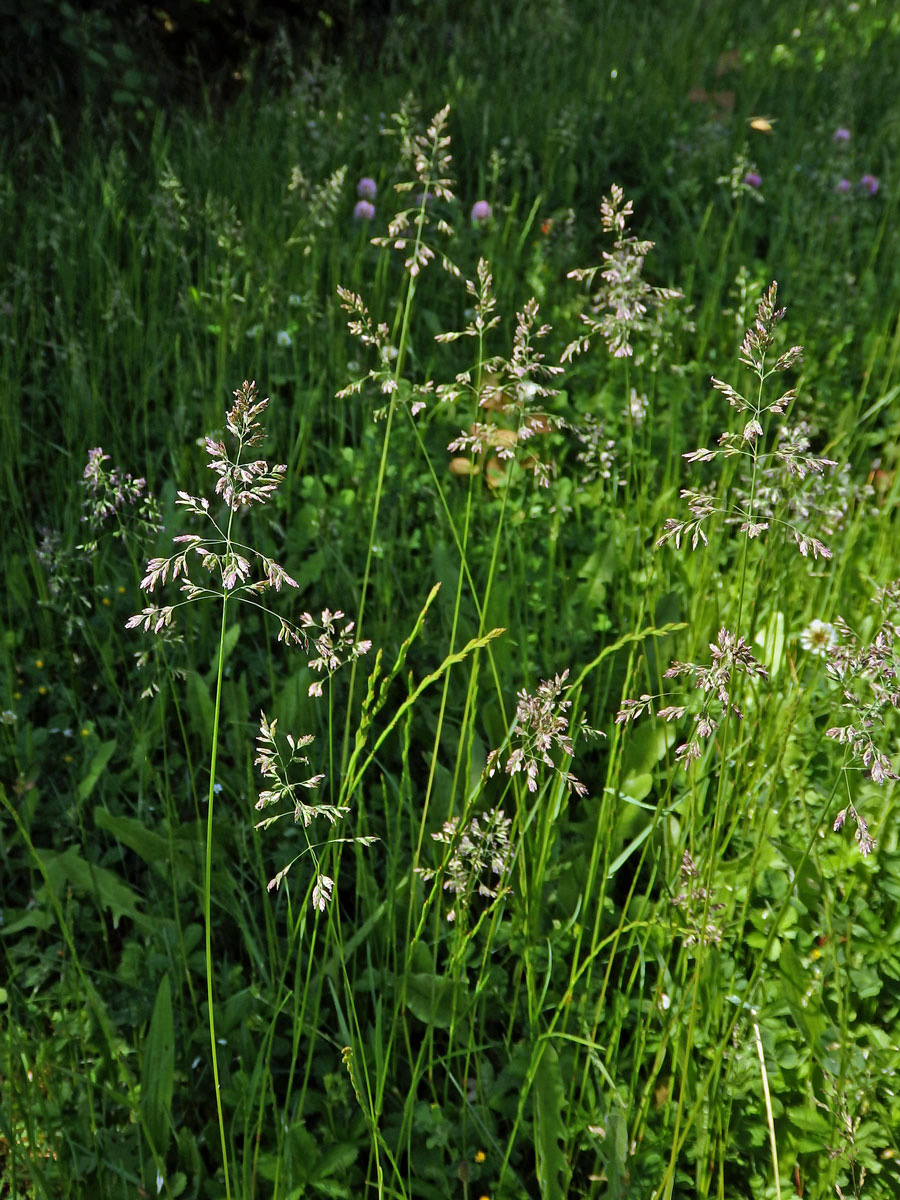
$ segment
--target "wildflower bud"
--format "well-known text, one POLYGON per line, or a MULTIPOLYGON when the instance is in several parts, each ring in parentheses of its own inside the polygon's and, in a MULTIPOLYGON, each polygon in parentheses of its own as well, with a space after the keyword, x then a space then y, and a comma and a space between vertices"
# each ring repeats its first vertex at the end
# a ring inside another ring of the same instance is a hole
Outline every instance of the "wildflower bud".
POLYGON ((377 194, 377 186, 374 180, 369 177, 362 177, 357 184, 357 194, 360 199, 373 202, 377 194))
POLYGON ((375 214, 375 210, 373 204, 369 201, 365 199, 360 199, 354 207, 353 214, 355 220, 370 220, 374 218, 375 214))
POLYGON ((867 191, 869 195, 875 195, 879 189, 879 183, 877 178, 871 174, 866 174, 861 177, 860 183, 863 189, 867 191))
POLYGON ((488 221, 491 218, 492 212, 490 204, 485 200, 478 200, 473 206, 471 213, 471 219, 473 223, 478 224, 488 221))

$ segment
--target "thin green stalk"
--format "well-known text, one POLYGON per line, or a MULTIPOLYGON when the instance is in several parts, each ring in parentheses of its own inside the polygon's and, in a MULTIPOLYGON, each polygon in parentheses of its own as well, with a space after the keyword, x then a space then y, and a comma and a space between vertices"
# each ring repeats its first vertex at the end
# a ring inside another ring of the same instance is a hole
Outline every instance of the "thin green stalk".
MULTIPOLYGON (((211 915, 211 900, 215 789, 219 726, 224 673, 225 641, 228 594, 224 591, 222 598, 215 704, 211 746, 206 835, 206 851, 203 886, 203 912, 205 931, 205 966, 211 1060, 227 1200, 231 1197, 227 1141, 218 1070, 218 1050, 215 1031, 211 915)), ((229 547, 234 510, 230 509, 227 537, 229 547)))

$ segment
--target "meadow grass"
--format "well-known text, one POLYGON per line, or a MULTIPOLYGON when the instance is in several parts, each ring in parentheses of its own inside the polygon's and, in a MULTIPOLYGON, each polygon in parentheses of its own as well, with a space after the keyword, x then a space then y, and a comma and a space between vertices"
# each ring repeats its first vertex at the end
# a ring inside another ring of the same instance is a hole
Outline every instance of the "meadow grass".
POLYGON ((4 145, 0 187, 7 268, 1 287, 3 468, 5 504, 0 840, 4 864, 0 1180, 10 1197, 519 1197, 898 1196, 899 845, 894 830, 899 589, 897 107, 885 109, 900 27, 880 6, 634 6, 524 3, 398 15, 371 73, 297 63, 282 93, 257 87, 223 113, 173 112, 136 128, 116 113, 4 145))

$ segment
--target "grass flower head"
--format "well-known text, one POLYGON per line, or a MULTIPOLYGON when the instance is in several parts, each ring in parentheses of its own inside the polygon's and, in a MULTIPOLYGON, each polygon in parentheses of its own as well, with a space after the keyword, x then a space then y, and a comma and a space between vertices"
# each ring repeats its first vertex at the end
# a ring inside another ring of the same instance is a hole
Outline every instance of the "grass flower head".
POLYGON ((704 446, 682 455, 689 463, 705 463, 736 456, 748 466, 738 476, 727 507, 723 506, 715 492, 707 489, 681 489, 692 518, 688 520, 667 519, 655 546, 659 547, 672 539, 677 549, 685 539, 695 550, 699 542, 709 545, 705 525, 714 513, 720 513, 729 525, 737 524, 741 533, 752 539, 759 537, 774 524, 796 545, 801 556, 830 558, 833 552, 818 538, 805 530, 811 510, 801 497, 806 477, 824 476, 836 466, 836 461, 812 455, 805 425, 778 428, 774 446, 767 451, 763 420, 770 415, 783 415, 796 399, 796 389, 791 387, 769 402, 762 396, 762 385, 770 376, 788 371, 802 359, 803 348, 795 345, 775 358, 773 352, 777 327, 787 310, 776 308, 777 284, 773 282, 761 297, 754 324, 747 330, 740 348, 740 362, 758 378, 757 389, 748 389, 749 398, 736 391, 730 384, 712 376, 711 383, 743 417, 741 430, 722 432, 714 448, 704 446))
MULTIPOLYGON (((551 756, 552 749, 570 759, 574 758, 574 740, 569 728, 569 711, 572 702, 566 697, 569 688, 565 685, 569 673, 567 669, 550 680, 542 681, 534 695, 523 689, 518 693, 515 724, 505 746, 491 751, 487 758, 485 773, 490 778, 500 769, 504 754, 503 770, 509 777, 524 771, 528 791, 537 792, 540 764, 548 766, 578 796, 586 796, 588 789, 575 776, 558 766, 551 756)), ((583 721, 579 730, 596 737, 600 731, 592 730, 583 721)))
POLYGON ((749 159, 745 153, 741 152, 736 157, 729 172, 718 177, 716 183, 728 189, 733 199, 737 200, 743 197, 751 197, 755 202, 763 203, 763 195, 761 190, 762 178, 755 164, 749 159))
POLYGON ((456 897, 456 906, 447 913, 447 920, 455 921, 458 909, 467 909, 473 894, 496 900, 502 889, 502 881, 508 870, 513 855, 509 837, 512 821, 505 816, 502 808, 493 812, 474 816, 463 824, 457 816, 444 823, 441 830, 432 834, 433 840, 450 848, 448 856, 439 869, 419 869, 418 872, 425 882, 439 875, 443 877, 443 887, 456 897))
POLYGON ((444 270, 458 278, 461 271, 435 245, 435 233, 445 239, 453 236, 453 229, 445 219, 434 212, 431 200, 451 203, 454 199, 451 174, 450 137, 446 130, 449 113, 449 104, 434 115, 425 133, 414 132, 413 113, 401 105, 401 111, 394 115, 403 163, 411 177, 395 184, 395 190, 402 195, 413 193, 413 204, 398 211, 389 222, 386 236, 372 239, 374 245, 389 247, 405 255, 404 266, 411 278, 416 278, 436 255, 444 270))
POLYGON ((114 467, 110 469, 103 465, 111 459, 100 446, 88 451, 88 461, 83 472, 82 522, 87 522, 96 537, 78 548, 89 554, 97 548, 96 536, 107 523, 114 523, 113 536, 119 538, 135 536, 140 540, 148 541, 163 528, 156 500, 146 489, 146 480, 142 477, 136 479, 114 467))
MULTIPOLYGON (((716 643, 709 643, 711 665, 674 661, 664 673, 664 678, 691 676, 702 697, 699 711, 694 714, 694 735, 676 748, 675 758, 685 770, 702 755, 702 742, 712 738, 724 717, 731 713, 739 720, 743 720, 743 713, 733 701, 733 678, 741 673, 751 680, 768 680, 768 672, 752 653, 745 639, 721 627, 716 643)), ((635 699, 624 699, 616 718, 616 724, 626 724, 637 719, 644 712, 652 713, 656 698, 645 693, 635 699)), ((688 704, 658 707, 656 715, 668 723, 682 718, 689 708, 688 704)))
MULTIPOLYGON (((214 536, 206 537, 192 533, 180 535, 172 540, 182 547, 172 556, 149 559, 141 587, 146 594, 170 580, 181 579, 180 589, 184 597, 179 605, 148 606, 130 618, 125 627, 158 633, 172 624, 175 608, 196 600, 232 594, 247 600, 272 587, 279 592, 283 585, 298 586, 282 567, 265 555, 233 540, 231 518, 222 526, 209 499, 178 491, 176 503, 205 520, 213 528, 214 536), (190 573, 198 562, 202 569, 219 577, 220 589, 194 581, 190 573)), ((258 419, 268 404, 268 399, 258 400, 255 383, 246 382, 234 393, 235 401, 226 416, 227 429, 236 446, 233 452, 227 450, 224 442, 208 436, 204 441, 210 468, 217 476, 215 492, 233 516, 243 509, 267 503, 283 479, 286 467, 280 464, 270 468, 266 460, 249 460, 244 451, 262 441, 263 429, 258 419)), ((306 641, 296 630, 293 640, 306 641)))
POLYGON ((603 251, 603 265, 570 271, 567 276, 592 287, 597 276, 601 282, 590 296, 579 318, 586 329, 564 349, 561 361, 565 362, 586 351, 598 335, 602 337, 613 357, 631 357, 634 352, 630 341, 635 332, 651 332, 657 327, 661 306, 682 296, 676 289, 650 286, 642 277, 644 261, 655 243, 626 235, 626 227, 633 210, 632 201, 624 201, 624 190, 614 183, 608 197, 604 197, 601 204, 601 220, 604 233, 615 236, 612 252, 603 251))

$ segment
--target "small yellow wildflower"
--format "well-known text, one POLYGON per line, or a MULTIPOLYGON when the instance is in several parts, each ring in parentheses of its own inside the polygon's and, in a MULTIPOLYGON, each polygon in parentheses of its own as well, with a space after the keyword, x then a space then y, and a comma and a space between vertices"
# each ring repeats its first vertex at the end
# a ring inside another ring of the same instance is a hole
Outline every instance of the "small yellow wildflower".
POLYGON ((482 1163, 486 1160, 486 1156, 485 1152, 481 1148, 475 1152, 474 1159, 475 1163, 482 1163))
POLYGON ((117 589, 119 595, 123 595, 127 592, 125 586, 120 585, 117 589))
POLYGON ((39 658, 35 660, 35 665, 37 669, 43 669, 44 663, 42 659, 39 658))
POLYGON ((47 689, 45 685, 41 685, 38 689, 39 694, 43 696, 47 693, 47 689))
POLYGON ((111 601, 108 597, 104 596, 102 599, 102 605, 108 607, 111 605, 111 601))
POLYGON ((90 736, 90 729, 87 727, 83 727, 80 731, 80 735, 84 738, 90 736))

